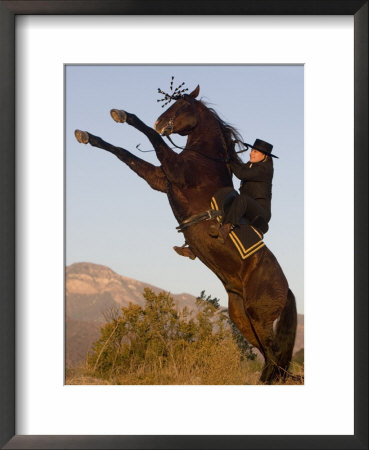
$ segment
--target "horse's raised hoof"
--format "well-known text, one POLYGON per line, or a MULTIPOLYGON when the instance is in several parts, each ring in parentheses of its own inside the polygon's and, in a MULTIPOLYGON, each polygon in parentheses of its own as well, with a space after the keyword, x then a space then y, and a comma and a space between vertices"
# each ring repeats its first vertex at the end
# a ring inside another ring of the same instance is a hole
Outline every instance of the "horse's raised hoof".
POLYGON ((125 123, 127 119, 127 115, 125 111, 121 110, 113 109, 110 111, 111 117, 112 115, 113 120, 119 123, 125 123))
POLYGON ((78 142, 80 143, 87 144, 89 141, 89 136, 87 132, 83 131, 77 129, 76 131, 75 129, 75 136, 78 142))

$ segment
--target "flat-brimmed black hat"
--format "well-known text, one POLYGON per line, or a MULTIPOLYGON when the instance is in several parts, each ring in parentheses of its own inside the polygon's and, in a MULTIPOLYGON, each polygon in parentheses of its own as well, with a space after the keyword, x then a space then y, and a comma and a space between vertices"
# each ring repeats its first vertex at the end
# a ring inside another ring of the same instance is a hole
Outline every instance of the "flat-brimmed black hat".
POLYGON ((248 144, 246 143, 242 143, 248 148, 253 148, 269 156, 276 158, 278 158, 278 156, 274 155, 271 153, 273 146, 271 144, 259 139, 256 139, 253 145, 248 144))

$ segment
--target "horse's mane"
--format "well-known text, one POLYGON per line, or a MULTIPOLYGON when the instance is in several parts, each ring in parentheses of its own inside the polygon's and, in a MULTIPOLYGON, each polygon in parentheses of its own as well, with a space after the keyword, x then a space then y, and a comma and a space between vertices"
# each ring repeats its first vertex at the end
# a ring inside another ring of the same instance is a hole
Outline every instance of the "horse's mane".
POLYGON ((235 158, 240 161, 241 161, 235 150, 237 144, 240 149, 240 142, 243 142, 243 138, 237 129, 233 126, 223 120, 216 111, 205 102, 203 100, 199 100, 199 104, 200 103, 212 114, 219 124, 225 140, 227 147, 228 155, 233 158, 235 158))

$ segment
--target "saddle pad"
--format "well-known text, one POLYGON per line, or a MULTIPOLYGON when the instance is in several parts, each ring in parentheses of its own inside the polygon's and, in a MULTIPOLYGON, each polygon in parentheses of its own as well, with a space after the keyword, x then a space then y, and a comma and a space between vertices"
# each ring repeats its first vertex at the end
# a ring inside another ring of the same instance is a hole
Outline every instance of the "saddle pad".
MULTIPOLYGON (((249 224, 245 223, 236 229, 230 232, 229 237, 236 248, 242 260, 247 258, 264 246, 263 238, 262 234, 249 224)), ((211 203, 211 209, 222 212, 224 215, 223 206, 224 204, 229 205, 232 199, 238 195, 239 195, 233 188, 229 188, 219 190, 212 198, 211 203)), ((221 224, 222 222, 222 216, 218 216, 216 220, 221 224)))

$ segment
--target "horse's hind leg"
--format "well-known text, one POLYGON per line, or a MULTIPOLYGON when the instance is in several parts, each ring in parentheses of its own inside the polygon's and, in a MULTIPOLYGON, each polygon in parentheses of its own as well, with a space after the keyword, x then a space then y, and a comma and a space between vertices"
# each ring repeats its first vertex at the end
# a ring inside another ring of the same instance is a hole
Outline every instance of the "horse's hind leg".
POLYGON ((271 349, 268 345, 266 352, 265 363, 260 377, 260 381, 266 384, 272 384, 273 381, 277 380, 282 377, 282 372, 277 364, 277 358, 275 353, 271 349))
MULTIPOLYGON (((262 382, 269 383, 279 379, 284 380, 291 375, 288 370, 292 356, 295 339, 297 320, 297 316, 295 299, 292 292, 288 290, 286 302, 284 307, 278 319, 275 332, 274 333, 272 323, 264 324, 264 330, 260 330, 260 336, 262 336, 265 344, 265 365, 260 379, 262 382)), ((260 325, 257 321, 255 325, 256 332, 258 332, 260 325)))
POLYGON ((233 292, 228 292, 229 298, 228 312, 230 318, 234 323, 247 341, 261 351, 263 350, 260 347, 260 343, 257 336, 253 330, 250 321, 245 312, 242 296, 233 292))
POLYGON ((264 357, 264 366, 260 377, 260 381, 267 384, 271 384, 274 381, 279 378, 280 374, 277 365, 277 357, 275 352, 273 326, 272 322, 266 322, 260 319, 256 319, 249 316, 249 320, 251 321, 254 332, 257 337, 259 343, 259 347, 264 357))
POLYGON ((257 318, 253 317, 245 310, 243 297, 239 294, 233 292, 229 294, 229 307, 228 309, 230 318, 235 324, 247 341, 255 347, 259 349, 263 356, 265 361, 260 381, 270 384, 276 377, 275 368, 275 360, 276 358, 273 352, 273 327, 272 322, 266 323, 257 318))
POLYGON ((288 374, 289 376, 288 370, 290 362, 292 358, 296 332, 297 322, 297 315, 296 304, 294 295, 290 289, 288 289, 286 305, 281 314, 277 323, 274 341, 274 345, 277 358, 277 364, 281 371, 281 376, 284 380, 288 374))

